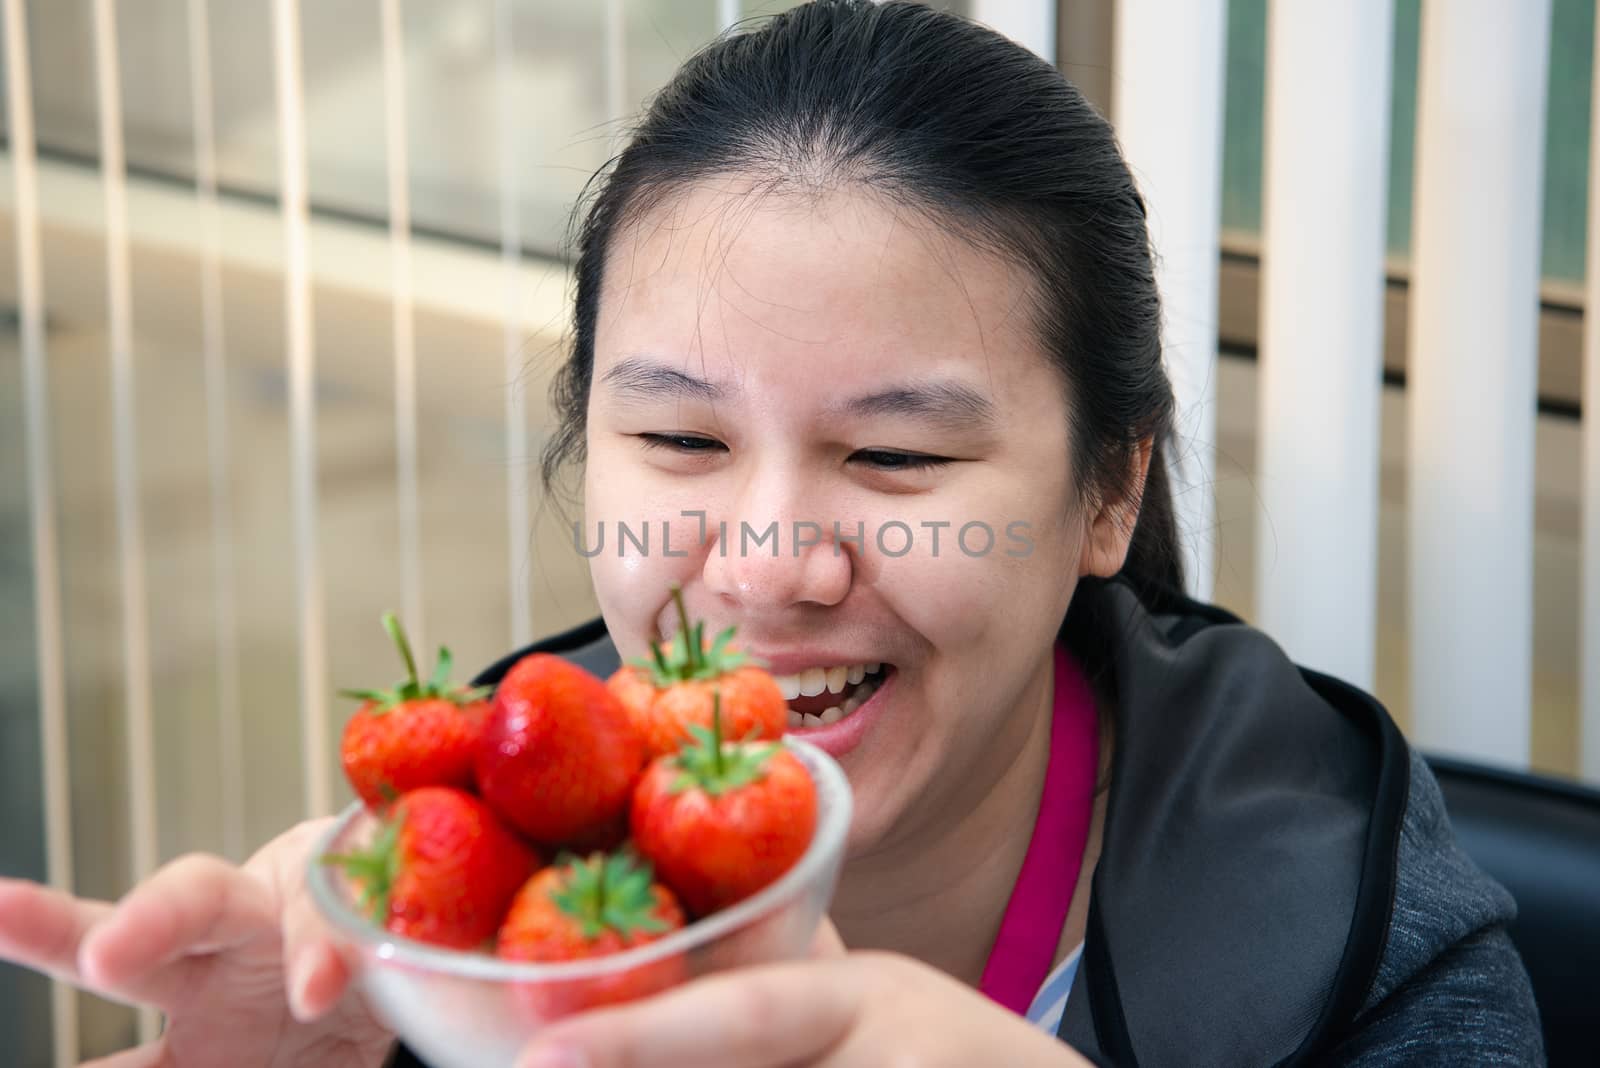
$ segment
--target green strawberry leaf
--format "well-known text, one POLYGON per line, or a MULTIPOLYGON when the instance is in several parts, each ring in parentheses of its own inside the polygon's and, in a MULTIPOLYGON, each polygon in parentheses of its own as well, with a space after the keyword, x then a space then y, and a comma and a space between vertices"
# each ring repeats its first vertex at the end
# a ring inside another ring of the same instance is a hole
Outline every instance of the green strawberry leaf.
POLYGON ((382 623, 399 652, 407 670, 407 677, 388 689, 342 689, 340 695, 371 704, 371 715, 384 715, 403 703, 418 700, 446 700, 460 707, 482 700, 494 691, 492 687, 461 688, 450 681, 454 658, 447 647, 440 646, 434 672, 426 683, 419 680, 414 656, 403 628, 394 613, 386 613, 382 618, 382 623))
POLYGON ((341 854, 324 854, 321 863, 341 867, 360 889, 359 909, 376 923, 382 925, 388 919, 391 893, 400 873, 399 836, 404 815, 397 811, 386 819, 380 834, 367 849, 341 854))
POLYGON ((656 913, 658 904, 653 889, 653 871, 650 865, 630 850, 622 849, 610 855, 594 854, 587 858, 579 858, 566 853, 557 858, 556 865, 561 875, 557 889, 551 891, 550 898, 562 912, 578 923, 585 939, 592 941, 611 931, 625 938, 636 933, 661 933, 669 928, 656 913))
POLYGON ((629 659, 628 664, 646 673, 658 688, 665 689, 676 683, 693 680, 714 680, 743 666, 758 663, 746 653, 728 648, 736 629, 730 626, 717 635, 709 647, 705 643, 704 621, 690 622, 680 587, 675 584, 671 587, 679 625, 670 642, 651 643, 649 658, 629 659))
POLYGON ((447 647, 441 645, 438 652, 435 670, 429 684, 435 691, 441 691, 448 688, 453 664, 452 655, 447 647))
POLYGON ((781 741, 763 745, 752 744, 753 733, 742 742, 724 741, 719 690, 713 692, 713 723, 710 729, 697 724, 688 726, 690 738, 672 759, 679 772, 668 791, 675 795, 691 789, 699 789, 713 797, 732 792, 759 781, 765 776, 767 766, 774 753, 782 747, 781 741))

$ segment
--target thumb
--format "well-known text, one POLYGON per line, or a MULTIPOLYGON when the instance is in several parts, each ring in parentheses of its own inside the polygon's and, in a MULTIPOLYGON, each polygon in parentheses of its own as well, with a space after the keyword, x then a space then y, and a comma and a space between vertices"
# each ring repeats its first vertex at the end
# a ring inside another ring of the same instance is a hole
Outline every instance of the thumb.
POLYGON ((811 958, 821 959, 846 956, 847 949, 836 927, 828 917, 824 916, 814 936, 809 954, 811 958))

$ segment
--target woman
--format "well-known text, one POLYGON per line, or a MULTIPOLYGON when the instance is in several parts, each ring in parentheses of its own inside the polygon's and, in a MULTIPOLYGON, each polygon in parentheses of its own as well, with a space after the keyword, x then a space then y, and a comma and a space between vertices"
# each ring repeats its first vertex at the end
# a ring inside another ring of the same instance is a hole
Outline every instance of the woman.
MULTIPOLYGON (((561 427, 546 459, 547 480, 581 459, 586 513, 582 537, 604 621, 543 644, 603 672, 672 632, 671 584, 713 631, 731 624, 794 692, 790 727, 838 755, 857 793, 847 866, 816 959, 704 979, 660 997, 553 1025, 528 1052, 528 1065, 1227 1064, 1539 1063, 1541 1040, 1528 982, 1504 930, 1513 906, 1453 845, 1435 784, 1374 700, 1334 680, 1298 670, 1264 636, 1183 597, 1163 452, 1173 418, 1143 206, 1108 127, 1052 68, 994 34, 919 5, 818 0, 695 56, 660 95, 590 205, 578 242, 575 346, 555 389, 561 427)), ((310 825, 288 832, 239 871, 207 857, 177 861, 112 909, 12 883, 0 891, 0 954, 92 989, 166 1010, 166 1041, 118 1064, 378 1064, 391 1043, 355 998, 300 889, 310 825)))

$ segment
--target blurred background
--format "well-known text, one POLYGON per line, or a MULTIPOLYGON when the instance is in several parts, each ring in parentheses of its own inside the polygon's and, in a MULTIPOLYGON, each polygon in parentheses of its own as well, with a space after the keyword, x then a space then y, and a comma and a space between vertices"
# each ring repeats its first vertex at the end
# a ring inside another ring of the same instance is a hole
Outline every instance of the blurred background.
MULTIPOLYGON (((0 871, 113 898, 156 864, 193 849, 241 858, 292 822, 347 800, 331 754, 350 707, 333 688, 386 682, 398 667, 377 618, 397 608, 425 647, 447 638, 464 673, 597 611, 560 510, 537 485, 536 456, 552 425, 545 391, 566 329, 564 240, 573 204, 639 107, 683 59, 731 24, 793 5, 752 0, 4 0, 4 154, 0 179, 0 871)), ((1056 62, 1116 125, 1153 211, 1184 444, 1178 463, 1195 590, 1269 629, 1300 660, 1371 688, 1422 745, 1560 777, 1600 779, 1600 432, 1593 425, 1600 330, 1583 313, 1600 288, 1589 267, 1595 0, 1360 0, 1344 6, 1261 0, 971 0, 941 5, 991 24, 1056 62)), ((0 1042, 8 1065, 66 1064, 127 1045, 147 1019, 0 966, 0 1042)))

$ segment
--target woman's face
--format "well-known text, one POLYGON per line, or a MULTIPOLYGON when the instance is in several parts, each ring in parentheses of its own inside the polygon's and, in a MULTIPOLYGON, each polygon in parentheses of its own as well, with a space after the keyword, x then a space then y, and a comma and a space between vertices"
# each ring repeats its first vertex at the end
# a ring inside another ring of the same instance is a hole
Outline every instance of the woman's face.
POLYGON ((615 236, 602 286, 587 425, 584 545, 596 591, 609 630, 625 659, 647 654, 648 643, 677 632, 669 587, 680 584, 690 613, 711 634, 733 624, 738 644, 766 662, 791 696, 791 729, 836 754, 853 783, 857 806, 851 849, 858 854, 940 824, 989 790, 1014 767, 1031 725, 1018 709, 1048 708, 1049 650, 1080 573, 1096 568, 1096 519, 1072 497, 1067 409, 1061 379, 1042 354, 1029 316, 1025 275, 910 212, 856 191, 796 196, 733 179, 698 185, 615 236))

